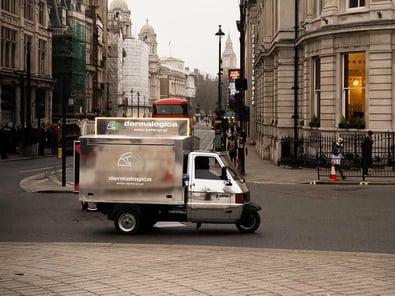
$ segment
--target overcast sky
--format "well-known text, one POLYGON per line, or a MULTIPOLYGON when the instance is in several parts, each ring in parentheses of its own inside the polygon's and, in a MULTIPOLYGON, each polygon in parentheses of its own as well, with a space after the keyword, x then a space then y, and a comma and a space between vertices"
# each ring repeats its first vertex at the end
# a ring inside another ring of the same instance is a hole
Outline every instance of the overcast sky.
MULTIPOLYGON (((239 32, 237 31, 236 22, 240 18, 239 9, 239 0, 136 0, 126 0, 131 12, 132 28, 132 35, 137 38, 141 28, 145 24, 147 19, 157 34, 158 50, 158 55, 161 57, 170 56, 178 58, 185 62, 185 66, 191 69, 197 68, 201 71, 213 75, 217 75, 218 71, 218 54, 219 46, 218 37, 214 35, 218 30, 218 25, 222 25, 222 31, 226 34, 222 39, 222 52, 224 49, 228 34, 230 35, 237 58, 237 65, 239 68, 239 32)), ((113 0, 108 0, 109 5, 113 0)))

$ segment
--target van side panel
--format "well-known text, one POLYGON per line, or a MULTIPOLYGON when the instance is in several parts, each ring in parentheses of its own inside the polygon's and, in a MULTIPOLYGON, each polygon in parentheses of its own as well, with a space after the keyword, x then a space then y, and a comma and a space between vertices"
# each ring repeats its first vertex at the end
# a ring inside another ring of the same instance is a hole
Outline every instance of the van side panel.
POLYGON ((87 202, 101 202, 159 204, 169 204, 173 205, 184 204, 184 194, 182 180, 183 152, 178 150, 183 149, 182 140, 178 139, 128 138, 118 138, 102 136, 87 136, 79 138, 81 142, 80 169, 80 200, 87 202))

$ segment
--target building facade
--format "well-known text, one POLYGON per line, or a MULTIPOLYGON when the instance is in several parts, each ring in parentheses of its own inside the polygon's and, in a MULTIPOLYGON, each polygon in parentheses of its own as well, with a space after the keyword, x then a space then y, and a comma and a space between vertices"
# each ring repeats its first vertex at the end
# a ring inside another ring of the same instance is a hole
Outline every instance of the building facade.
POLYGON ((7 0, 1 1, 0 14, 1 45, 0 50, 0 123, 9 127, 38 127, 42 123, 49 123, 52 116, 52 91, 54 84, 52 77, 52 33, 49 29, 49 19, 47 1, 38 0, 26 1, 16 1, 7 0))
POLYGON ((112 116, 144 117, 148 116, 150 104, 149 98, 150 94, 148 73, 149 69, 149 48, 147 44, 141 40, 135 38, 132 34, 132 27, 131 12, 127 4, 124 0, 115 0, 110 3, 108 15, 109 21, 110 49, 110 64, 109 73, 110 77, 109 90, 110 95, 109 100, 112 104, 111 112, 112 116))
POLYGON ((291 139, 296 154, 296 147, 299 140, 317 132, 324 133, 343 134, 348 132, 391 131, 395 130, 395 90, 393 86, 395 82, 395 23, 393 22, 395 10, 395 1, 381 0, 289 0, 279 1, 245 0, 240 2, 244 25, 243 35, 245 44, 244 69, 249 86, 245 96, 245 104, 250 107, 250 124, 255 126, 250 132, 250 138, 257 143, 257 150, 263 158, 277 161, 282 157, 281 144, 284 139, 291 139))
POLYGON ((148 116, 149 105, 149 87, 148 70, 149 72, 148 48, 147 44, 138 39, 130 38, 126 38, 124 41, 124 48, 126 52, 125 61, 123 67, 123 88, 128 101, 127 104, 128 108, 126 116, 139 118, 148 116))
POLYGON ((150 104, 151 102, 160 98, 160 80, 159 75, 160 63, 160 59, 157 52, 157 36, 153 27, 149 24, 148 19, 146 23, 141 29, 138 38, 148 46, 149 64, 149 84, 150 104))
POLYGON ((95 0, 49 0, 48 4, 50 8, 51 29, 53 33, 53 76, 56 81, 53 96, 53 121, 59 120, 65 114, 69 119, 82 117, 86 115, 104 115, 108 113, 107 94, 108 90, 107 85, 108 76, 107 67, 108 63, 107 58, 108 54, 107 49, 107 2, 95 0))
MULTIPOLYGON (((225 44, 225 48, 221 55, 221 66, 223 74, 221 77, 221 87, 222 85, 226 86, 226 90, 224 91, 221 90, 221 103, 223 102, 222 108, 226 111, 230 110, 233 112, 236 107, 235 104, 236 87, 235 86, 235 79, 231 77, 233 73, 240 73, 237 64, 237 58, 236 54, 233 49, 233 44, 229 33, 225 44)), ((235 78, 238 79, 239 77, 235 78)))
POLYGON ((110 4, 108 15, 109 20, 110 48, 110 58, 111 63, 109 74, 110 79, 109 84, 109 101, 112 104, 111 113, 117 116, 124 116, 145 117, 150 116, 152 101, 162 98, 169 97, 185 98, 189 100, 192 107, 196 89, 195 79, 195 75, 185 70, 183 61, 173 57, 160 59, 157 52, 157 36, 154 29, 148 21, 141 27, 137 39, 132 34, 132 26, 131 13, 125 0, 113 0, 110 4))

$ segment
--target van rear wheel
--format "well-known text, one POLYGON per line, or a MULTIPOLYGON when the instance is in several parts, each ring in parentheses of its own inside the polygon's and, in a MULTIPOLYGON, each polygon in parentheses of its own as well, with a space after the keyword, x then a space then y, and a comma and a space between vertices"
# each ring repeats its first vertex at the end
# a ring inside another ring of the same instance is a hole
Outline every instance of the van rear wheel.
POLYGON ((236 227, 242 232, 247 233, 252 233, 256 231, 259 228, 260 224, 260 217, 259 213, 255 211, 250 211, 252 212, 243 213, 243 214, 240 220, 236 223, 236 227))
POLYGON ((141 219, 139 215, 134 210, 130 209, 126 209, 118 212, 114 220, 114 225, 118 232, 125 234, 133 234, 139 232, 139 231, 141 227, 141 219))

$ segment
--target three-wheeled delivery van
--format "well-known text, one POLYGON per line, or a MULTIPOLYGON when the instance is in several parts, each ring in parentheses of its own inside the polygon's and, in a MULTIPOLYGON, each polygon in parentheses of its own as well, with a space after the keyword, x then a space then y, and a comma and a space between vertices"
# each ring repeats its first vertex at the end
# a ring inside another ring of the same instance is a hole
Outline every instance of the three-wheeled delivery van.
POLYGON ((95 135, 80 136, 80 159, 79 198, 81 202, 95 203, 98 210, 114 221, 115 228, 122 233, 136 233, 161 221, 172 221, 200 223, 234 223, 241 232, 253 232, 260 226, 260 206, 250 201, 250 192, 244 179, 235 168, 225 152, 199 151, 199 138, 187 135, 189 123, 187 119, 166 119, 96 118, 95 135))

